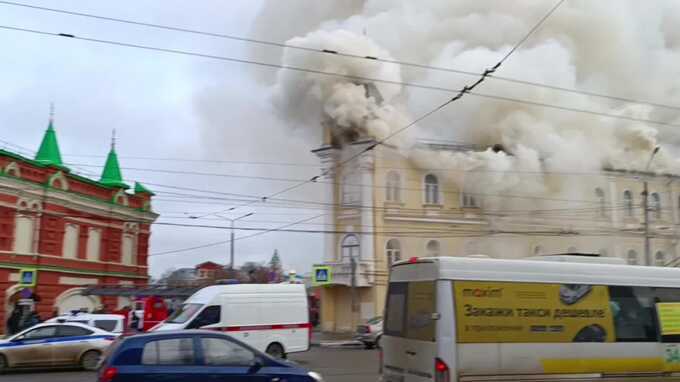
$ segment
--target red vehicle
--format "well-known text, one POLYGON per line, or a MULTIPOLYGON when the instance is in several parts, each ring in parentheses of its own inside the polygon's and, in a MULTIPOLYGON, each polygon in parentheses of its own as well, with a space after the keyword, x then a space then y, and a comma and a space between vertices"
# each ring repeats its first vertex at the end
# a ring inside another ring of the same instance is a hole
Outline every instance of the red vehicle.
POLYGON ((151 297, 141 298, 136 301, 134 309, 130 313, 129 321, 132 328, 137 330, 146 332, 150 329, 166 319, 168 316, 168 309, 166 303, 162 298, 155 296, 149 296, 151 297))

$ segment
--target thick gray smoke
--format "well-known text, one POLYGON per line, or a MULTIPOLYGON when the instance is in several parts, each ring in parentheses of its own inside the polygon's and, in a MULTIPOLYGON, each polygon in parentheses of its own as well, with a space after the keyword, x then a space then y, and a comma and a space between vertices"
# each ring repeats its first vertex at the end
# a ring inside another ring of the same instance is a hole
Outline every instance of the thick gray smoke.
MULTIPOLYGON (((574 178, 545 182, 545 173, 598 173, 604 168, 643 171, 655 145, 663 147, 650 169, 660 173, 680 173, 680 163, 675 154, 680 138, 677 128, 551 109, 468 95, 390 142, 404 147, 414 143, 415 137, 444 139, 487 147, 500 143, 505 150, 458 153, 409 150, 412 161, 423 168, 448 168, 449 181, 489 193, 520 191, 533 194, 547 193, 591 197, 592 191, 574 190, 574 178)), ((404 1, 368 0, 347 5, 343 2, 308 2, 286 3, 286 14, 312 15, 309 22, 291 23, 289 28, 278 23, 281 2, 268 1, 257 21, 262 25, 276 24, 279 36, 290 37, 288 44, 480 72, 496 63, 547 11, 554 2, 533 0, 515 1, 482 0, 453 2, 445 0, 404 1)), ((671 105, 680 105, 680 4, 673 1, 642 2, 633 0, 566 1, 528 41, 502 67, 496 75, 671 105)), ((342 78, 281 71, 274 81, 274 104, 290 123, 302 129, 319 129, 329 118, 338 129, 364 128, 362 133, 381 138, 446 100, 452 94, 376 83, 383 100, 366 91, 365 84, 342 78)), ((413 82, 457 89, 476 80, 456 74, 285 49, 280 62, 313 69, 394 81, 413 82)), ((477 89, 481 93, 547 103, 567 107, 680 124, 680 111, 614 101, 489 79, 477 89)))

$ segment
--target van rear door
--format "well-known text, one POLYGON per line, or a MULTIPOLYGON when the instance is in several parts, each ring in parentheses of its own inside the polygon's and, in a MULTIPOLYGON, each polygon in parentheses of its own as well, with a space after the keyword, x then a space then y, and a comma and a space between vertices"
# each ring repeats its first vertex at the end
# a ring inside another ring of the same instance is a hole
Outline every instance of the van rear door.
POLYGON ((386 382, 422 382, 435 380, 435 360, 437 355, 436 332, 436 282, 432 280, 419 281, 393 281, 389 283, 384 331, 382 340, 383 352, 383 372, 386 382))

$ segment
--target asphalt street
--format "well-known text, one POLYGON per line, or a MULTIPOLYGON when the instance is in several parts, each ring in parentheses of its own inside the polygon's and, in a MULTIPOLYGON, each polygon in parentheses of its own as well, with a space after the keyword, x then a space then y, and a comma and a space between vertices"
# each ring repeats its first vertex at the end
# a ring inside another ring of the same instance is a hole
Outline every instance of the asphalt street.
MULTIPOLYGON (((378 353, 374 350, 364 350, 358 347, 321 347, 315 346, 308 352, 295 354, 291 354, 289 358, 306 368, 321 373, 327 382, 376 382, 378 378, 378 353)), ((71 370, 55 371, 44 370, 36 372, 31 371, 11 372, 0 376, 0 382, 96 382, 96 374, 92 372, 75 371, 71 370)))

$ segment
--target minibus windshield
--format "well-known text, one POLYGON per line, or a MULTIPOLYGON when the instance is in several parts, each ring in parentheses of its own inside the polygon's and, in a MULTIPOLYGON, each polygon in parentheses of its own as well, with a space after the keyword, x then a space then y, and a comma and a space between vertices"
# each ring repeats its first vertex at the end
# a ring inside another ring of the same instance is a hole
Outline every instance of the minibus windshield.
POLYGON ((187 303, 189 304, 184 304, 168 318, 165 322, 168 323, 184 323, 196 314, 203 306, 203 304, 187 303))

